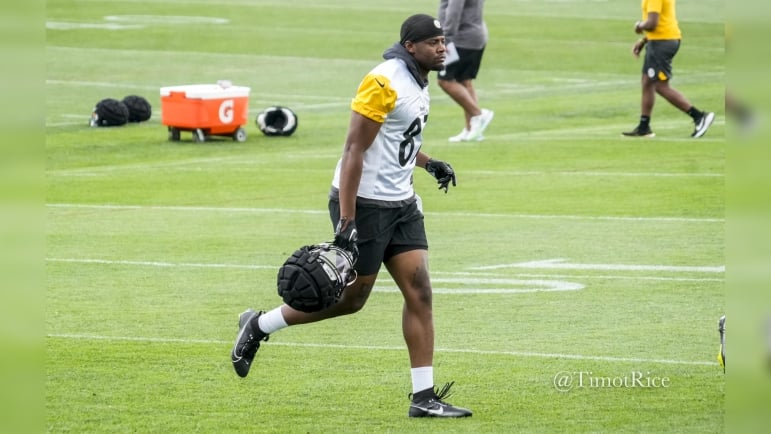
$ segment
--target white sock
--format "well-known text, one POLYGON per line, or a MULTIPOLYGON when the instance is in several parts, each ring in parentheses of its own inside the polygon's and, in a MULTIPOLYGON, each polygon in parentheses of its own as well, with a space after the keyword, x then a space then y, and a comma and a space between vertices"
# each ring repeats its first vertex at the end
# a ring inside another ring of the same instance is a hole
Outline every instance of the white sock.
POLYGON ((258 319, 258 324, 261 331, 267 334, 273 333, 288 326, 282 314, 280 306, 272 310, 261 315, 258 319))
POLYGON ((413 368, 411 370, 412 385, 413 393, 417 393, 426 389, 434 387, 433 370, 432 366, 413 368))

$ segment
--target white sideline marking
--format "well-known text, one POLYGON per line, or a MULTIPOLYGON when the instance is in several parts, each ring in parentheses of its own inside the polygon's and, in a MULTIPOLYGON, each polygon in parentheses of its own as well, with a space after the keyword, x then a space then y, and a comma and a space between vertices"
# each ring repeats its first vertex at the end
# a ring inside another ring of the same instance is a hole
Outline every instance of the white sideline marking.
MULTIPOLYGON (((504 287, 496 288, 456 288, 432 287, 432 293, 437 294, 505 294, 547 292, 574 291, 584 289, 585 285, 571 282, 551 280, 531 279, 491 279, 471 277, 472 278, 432 278, 432 283, 452 283, 479 286, 480 285, 495 283, 503 285, 522 286, 521 288, 504 287)), ((398 293, 399 289, 393 286, 374 286, 375 292, 391 292, 398 293)))
POLYGON ((559 219, 582 220, 630 221, 636 221, 675 222, 690 222, 723 223, 725 219, 721 218, 678 217, 658 217, 654 216, 650 217, 620 216, 591 216, 569 215, 520 214, 490 213, 450 212, 426 212, 425 215, 438 215, 468 217, 480 217, 501 218, 505 217, 518 218, 543 219, 559 219))
POLYGON ((117 260, 87 259, 61 258, 46 258, 46 261, 53 262, 82 263, 113 265, 133 265, 159 267, 181 267, 204 268, 224 268, 247 269, 277 269, 279 266, 259 265, 218 264, 216 263, 176 263, 153 261, 139 261, 117 260))
MULTIPOLYGON (((717 362, 697 361, 688 361, 668 359, 654 359, 606 356, 593 356, 570 354, 517 351, 504 351, 465 349, 436 348, 435 352, 506 356, 585 360, 616 362, 669 364, 701 366, 713 366, 718 364, 717 362)), ((214 339, 190 339, 114 336, 91 335, 85 334, 49 333, 47 337, 52 338, 94 340, 104 340, 138 342, 196 344, 231 344, 231 342, 214 339)), ((407 348, 403 346, 382 346, 360 345, 326 344, 279 342, 271 340, 270 345, 313 348, 357 350, 403 351, 407 348)))
MULTIPOLYGON (((580 290, 586 287, 582 284, 560 281, 534 279, 530 280, 514 279, 496 279, 471 277, 469 278, 439 278, 431 279, 435 282, 478 285, 493 284, 509 285, 522 287, 484 288, 449 288, 435 287, 431 291, 436 294, 505 294, 580 290)), ((154 261, 138 261, 116 260, 60 258, 46 258, 46 261, 53 262, 118 265, 127 265, 161 267, 221 268, 234 269, 262 269, 277 270, 280 265, 254 265, 186 263, 177 263, 154 261)), ((391 286, 375 286, 375 292, 399 292, 398 288, 391 286)))
POLYGON ((153 86, 141 84, 127 83, 105 82, 87 81, 65 80, 46 79, 46 84, 49 85, 53 84, 58 85, 69 85, 86 87, 123 88, 128 88, 142 90, 150 90, 159 91, 160 86, 153 86))
POLYGON ((69 22, 47 21, 45 28, 59 30, 84 29, 102 29, 111 30, 140 29, 147 26, 158 25, 190 25, 213 24, 226 24, 230 21, 224 18, 195 16, 135 15, 110 15, 103 17, 104 22, 69 22), (117 23, 128 23, 126 24, 115 24, 117 23))
MULTIPOLYGON (((323 107, 330 105, 350 104, 350 99, 332 96, 303 94, 293 94, 271 93, 260 92, 260 94, 250 95, 250 100, 263 101, 274 101, 278 99, 286 100, 291 98, 297 104, 301 101, 320 101, 319 106, 323 107)), ((162 85, 153 85, 117 82, 88 81, 70 80, 46 79, 46 85, 62 85, 91 88, 95 87, 106 88, 115 88, 119 89, 126 88, 131 88, 141 90, 150 90, 158 92, 162 85)), ((250 108, 250 113, 257 113, 259 108, 250 108)))
MULTIPOLYGON (((518 286, 526 286, 526 288, 517 289, 503 288, 483 288, 472 291, 474 293, 486 293, 515 292, 522 293, 527 292, 550 291, 573 291, 585 288, 582 284, 570 282, 551 280, 529 279, 491 278, 476 277, 464 278, 435 278, 431 278, 432 282, 482 285, 491 284, 518 286), (527 286, 532 286, 535 285, 535 288, 527 288, 527 286)), ((457 290, 449 289, 449 294, 457 290)), ((438 290, 434 288, 434 293, 438 290)))
MULTIPOLYGON (((92 264, 149 266, 159 267, 220 268, 247 269, 277 269, 279 265, 250 265, 228 264, 182 263, 174 263, 159 261, 139 261, 117 260, 62 258, 45 258, 49 262, 79 263, 92 264)), ((704 278, 640 276, 606 275, 574 275, 540 274, 516 273, 514 277, 536 278, 585 279, 617 279, 640 280, 669 281, 714 282, 723 282, 723 278, 704 278)), ((484 281, 480 273, 466 272, 448 272, 436 271, 434 275, 445 275, 470 276, 463 281, 470 283, 484 281)), ((396 292, 396 288, 375 287, 375 291, 390 292, 396 292)), ((433 283, 451 279, 432 278, 433 283)), ((550 282, 552 281, 528 280, 526 282, 550 282)), ((517 292, 517 290, 505 289, 506 292, 517 292)), ((443 288, 434 288, 435 293, 443 288)), ((561 282, 555 282, 577 285, 569 282, 561 282)), ((447 289, 447 291, 457 292, 457 290, 447 289)))
MULTIPOLYGON (((426 215, 467 217, 512 218, 535 219, 601 220, 616 221, 630 221, 685 222, 724 223, 724 218, 671 217, 598 216, 562 215, 490 213, 450 212, 425 212, 426 215)), ((201 211, 224 212, 280 213, 285 214, 328 214, 327 210, 307 210, 272 208, 226 207, 182 206, 148 205, 87 204, 55 203, 48 203, 45 207, 56 208, 112 209, 118 210, 129 209, 144 210, 201 211)))
MULTIPOLYGON (((210 157, 206 158, 194 158, 182 160, 166 161, 151 163, 125 164, 70 169, 54 170, 48 171, 49 174, 58 176, 69 175, 97 175, 101 173, 113 173, 120 170, 141 171, 147 171, 162 168, 181 168, 187 170, 202 170, 200 166, 215 163, 219 165, 235 166, 238 168, 250 168, 253 170, 255 164, 241 158, 235 157, 210 157)), ((298 151, 284 157, 288 160, 330 159, 334 161, 338 158, 336 153, 308 152, 298 151)), ((294 170, 289 168, 273 168, 273 170, 282 170, 289 171, 294 170)), ((230 168, 227 170, 236 170, 230 168)))
POLYGON ((241 212, 264 213, 281 213, 304 214, 314 215, 317 214, 328 214, 327 210, 292 210, 276 208, 257 208, 235 207, 207 207, 185 206, 123 205, 99 205, 77 204, 47 204, 46 207, 61 208, 107 209, 110 210, 126 210, 130 209, 137 210, 157 210, 184 211, 241 212))
POLYGON ((138 29, 145 27, 141 25, 131 24, 101 23, 84 23, 70 22, 50 21, 46 21, 45 27, 48 29, 57 30, 89 29, 117 30, 138 29))
MULTIPOLYGON (((546 274, 516 273, 512 276, 519 277, 550 278, 573 279, 617 279, 640 280, 667 281, 681 281, 704 282, 722 282, 726 279, 720 278, 701 278, 679 277, 640 276, 614 275, 584 275, 546 274)), ((446 272, 439 271, 432 273, 436 275, 455 275, 478 276, 484 275, 482 273, 474 272, 446 272)))
POLYGON ((225 18, 206 16, 185 16, 163 15, 109 15, 102 18, 109 22, 125 22, 142 25, 154 25, 158 24, 165 25, 190 25, 213 24, 226 24, 231 23, 229 19, 225 18))
MULTIPOLYGON (((493 176, 555 176, 578 177, 638 177, 661 178, 694 178, 698 177, 711 178, 722 178, 726 176, 722 173, 709 172, 691 173, 663 172, 605 172, 583 171, 527 171, 505 170, 467 170, 463 174, 493 176)), ((190 167, 191 164, 220 163, 233 164, 244 166, 252 171, 254 166, 242 158, 226 157, 216 157, 156 163, 128 164, 124 165, 88 167, 73 169, 54 170, 47 172, 59 176, 71 174, 88 174, 105 172, 111 173, 117 170, 148 170, 159 167, 177 167, 188 170, 202 170, 200 166, 190 167)), ((315 152, 309 155, 307 153, 293 154, 292 157, 324 159, 337 160, 339 153, 321 153, 315 152)), ((62 114, 61 117, 74 119, 78 121, 55 124, 47 124, 48 126, 59 125, 72 125, 77 124, 86 125, 83 114, 62 114)), ((256 114, 260 109, 250 110, 250 114, 256 114)), ((151 117, 157 120, 160 116, 155 114, 151 117)), ((316 169, 320 171, 327 171, 327 169, 316 169)))
POLYGON ((503 170, 499 171, 483 170, 470 170, 462 172, 465 174, 498 175, 525 176, 575 176, 598 177, 724 177, 724 173, 713 173, 709 172, 695 173, 650 172, 600 172, 578 171, 511 171, 503 170))
MULTIPOLYGON (((726 176, 722 173, 706 172, 694 173, 659 172, 603 172, 581 171, 527 171, 505 170, 468 170, 463 173, 469 175, 502 176, 555 176, 578 177, 638 177, 661 178, 722 178, 726 176)), ((111 173, 117 170, 148 170, 158 167, 176 167, 189 170, 201 170, 200 166, 191 169, 190 164, 211 163, 219 162, 235 164, 245 166, 248 170, 253 170, 254 165, 248 165, 243 158, 217 157, 204 159, 196 159, 158 163, 137 164, 112 166, 102 166, 48 171, 49 173, 59 176, 74 174, 81 174, 111 173)), ((76 119, 76 121, 56 123, 47 123, 47 126, 79 125, 88 125, 88 120, 81 114, 62 114, 61 117, 76 119)), ((338 158, 338 153, 314 153, 306 156, 301 154, 302 158, 330 159, 334 160, 338 158)), ((260 109, 249 110, 251 114, 256 114, 260 109)), ((152 118, 158 120, 160 116, 153 113, 152 118)), ((319 171, 327 171, 327 169, 315 169, 319 171)), ((283 169, 288 171, 294 169, 283 169)))
POLYGON ((548 269, 598 270, 645 271, 663 271, 686 272, 723 273, 725 270, 725 266, 679 266, 657 265, 630 265, 608 264, 574 264, 563 262, 567 260, 560 258, 546 260, 484 266, 471 267, 472 270, 490 270, 508 268, 525 268, 548 269))

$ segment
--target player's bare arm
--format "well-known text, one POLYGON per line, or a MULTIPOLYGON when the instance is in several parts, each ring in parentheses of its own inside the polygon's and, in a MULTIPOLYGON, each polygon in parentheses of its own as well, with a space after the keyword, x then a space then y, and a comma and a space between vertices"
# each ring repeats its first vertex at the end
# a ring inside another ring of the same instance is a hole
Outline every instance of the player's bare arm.
POLYGON ((416 159, 416 166, 425 168, 426 164, 430 159, 430 156, 429 156, 422 151, 417 154, 416 159))
POLYGON ((659 13, 653 12, 649 12, 645 21, 640 21, 636 22, 634 29, 637 34, 642 34, 646 31, 650 31, 654 30, 657 26, 659 21, 659 13))
POLYGON ((362 172, 364 153, 370 147, 381 127, 381 123, 370 119, 356 112, 352 111, 342 159, 339 194, 341 217, 350 220, 355 220, 355 211, 356 199, 362 172))
POLYGON ((639 56, 647 42, 647 39, 644 37, 636 41, 632 48, 632 54, 637 58, 639 58, 639 56))

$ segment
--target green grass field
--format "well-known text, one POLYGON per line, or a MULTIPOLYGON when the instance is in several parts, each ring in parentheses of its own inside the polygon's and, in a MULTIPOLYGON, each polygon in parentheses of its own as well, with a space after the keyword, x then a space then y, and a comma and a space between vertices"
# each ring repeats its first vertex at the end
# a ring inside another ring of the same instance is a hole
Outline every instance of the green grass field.
POLYGON ((381 59, 381 52, 397 39, 401 20, 415 12, 435 13, 438 2, 430 1, 56 0, 47 2, 46 83, 46 168, 47 190, 45 422, 48 432, 467 432, 723 432, 724 375, 715 358, 718 348, 717 320, 724 312, 724 57, 722 1, 678 2, 684 41, 675 63, 674 85, 699 107, 719 114, 705 138, 690 140, 691 120, 659 98, 653 116, 654 139, 623 139, 619 133, 634 126, 639 115, 639 62, 629 54, 640 9, 638 1, 487 1, 486 14, 491 37, 476 85, 483 105, 497 113, 484 142, 453 144, 445 140, 462 128, 460 109, 431 80, 432 106, 423 150, 454 165, 459 184, 447 194, 436 190, 433 178, 419 170, 414 181, 424 203, 431 255, 436 331, 435 374, 437 385, 456 380, 451 402, 474 410, 473 418, 461 420, 412 420, 408 418, 409 364, 401 333, 401 297, 384 270, 366 309, 356 315, 279 331, 260 350, 255 368, 245 380, 235 376, 228 355, 244 308, 270 309, 280 302, 274 286, 277 268, 295 248, 332 237, 325 199, 349 122, 349 102, 362 76, 381 59), (215 82, 221 78, 251 88, 248 141, 170 141, 160 119, 160 86, 215 82), (154 105, 151 121, 114 128, 89 128, 88 119, 97 100, 142 94, 154 105), (252 121, 260 110, 275 103, 291 107, 299 117, 299 129, 289 138, 263 136, 252 121))

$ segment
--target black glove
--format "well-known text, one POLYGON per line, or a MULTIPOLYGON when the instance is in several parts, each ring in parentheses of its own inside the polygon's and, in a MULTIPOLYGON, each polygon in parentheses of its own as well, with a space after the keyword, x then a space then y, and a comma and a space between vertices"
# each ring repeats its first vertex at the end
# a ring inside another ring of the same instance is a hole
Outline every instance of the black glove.
POLYGON ((354 263, 356 263, 358 256, 358 245, 357 247, 358 235, 355 223, 356 221, 345 218, 340 218, 336 227, 333 244, 342 249, 349 251, 353 256, 354 263))
POLYGON ((447 194, 449 184, 451 181, 453 186, 456 186, 456 179, 454 171, 450 164, 439 160, 429 159, 425 166, 425 168, 430 174, 436 178, 439 185, 439 189, 444 189, 447 194))

